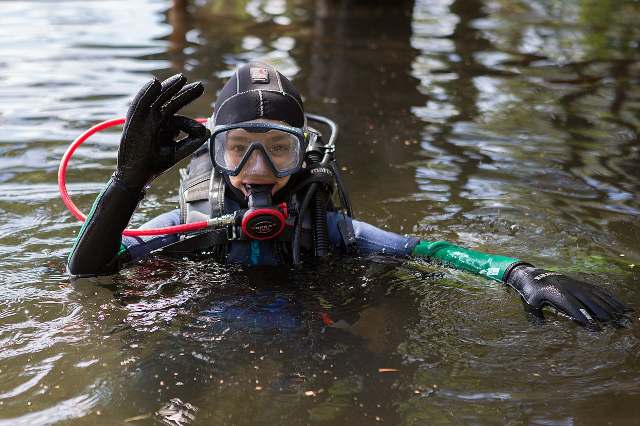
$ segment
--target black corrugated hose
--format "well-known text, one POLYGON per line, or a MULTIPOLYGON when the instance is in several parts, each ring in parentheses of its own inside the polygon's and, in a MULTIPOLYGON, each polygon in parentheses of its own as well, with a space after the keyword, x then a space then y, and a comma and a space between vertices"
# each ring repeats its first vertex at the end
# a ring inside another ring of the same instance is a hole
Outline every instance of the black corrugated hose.
MULTIPOLYGON (((310 185, 299 210, 294 232, 293 245, 293 264, 300 264, 300 248, 303 219, 310 204, 313 200, 312 223, 312 231, 315 255, 321 257, 329 254, 330 244, 328 234, 327 211, 328 196, 327 191, 323 184, 315 182, 310 185)), ((321 158, 321 153, 315 150, 307 152, 307 163, 310 168, 324 163, 324 159, 321 158)), ((329 153, 324 154, 328 159, 329 153)))
MULTIPOLYGON (((329 198, 329 189, 323 184, 315 182, 310 185, 299 210, 294 231, 293 246, 293 264, 300 264, 300 250, 302 227, 302 222, 311 201, 313 201, 312 222, 312 231, 315 255, 319 257, 326 256, 330 253, 330 243, 328 234, 327 209, 329 198)), ((319 122, 329 126, 331 132, 328 143, 321 148, 312 145, 311 149, 306 153, 306 161, 309 168, 323 166, 335 170, 335 166, 332 164, 334 146, 338 133, 338 127, 335 122, 325 117, 306 113, 308 120, 319 122)), ((343 191, 343 187, 339 186, 341 198, 346 199, 345 203, 350 214, 350 204, 343 191)))
MULTIPOLYGON (((315 254, 318 257, 323 257, 329 254, 330 245, 328 233, 327 212, 327 205, 328 199, 327 188, 322 184, 316 184, 318 187, 313 195, 312 225, 315 254)), ((321 159, 319 153, 315 152, 308 153, 313 165, 313 163, 320 163, 321 159)))

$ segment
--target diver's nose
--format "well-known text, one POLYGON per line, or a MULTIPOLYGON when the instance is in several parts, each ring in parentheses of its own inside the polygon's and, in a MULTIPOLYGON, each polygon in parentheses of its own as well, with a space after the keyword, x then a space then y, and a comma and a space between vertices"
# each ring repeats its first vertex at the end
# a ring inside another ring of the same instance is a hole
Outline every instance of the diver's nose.
POLYGON ((259 150, 255 150, 251 155, 247 162, 246 166, 246 173, 250 174, 263 175, 269 175, 273 174, 273 173, 263 153, 259 150))

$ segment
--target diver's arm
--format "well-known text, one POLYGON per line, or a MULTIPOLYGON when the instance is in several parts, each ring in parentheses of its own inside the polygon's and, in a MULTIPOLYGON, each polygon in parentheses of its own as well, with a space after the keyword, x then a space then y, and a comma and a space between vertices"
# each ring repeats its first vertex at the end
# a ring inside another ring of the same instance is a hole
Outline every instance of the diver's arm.
POLYGON ((192 153, 208 139, 209 131, 195 120, 176 115, 177 111, 200 96, 204 90, 201 82, 186 85, 186 78, 179 73, 161 83, 155 78, 144 86, 135 97, 127 113, 126 120, 118 151, 117 168, 104 191, 97 198, 86 222, 82 228, 69 258, 68 269, 72 275, 96 275, 113 273, 127 260, 127 254, 121 236, 144 192, 144 188, 156 177, 192 153), (188 135, 177 142, 176 137, 182 131, 188 135))
MULTIPOLYGON (((180 240, 179 234, 171 234, 169 235, 149 236, 141 237, 123 236, 121 243, 119 255, 124 249, 126 254, 126 262, 134 261, 146 256, 158 250, 174 243, 180 240)), ((171 211, 161 214, 142 225, 139 229, 160 228, 164 228, 174 226, 181 224, 180 210, 176 209, 171 211)))
POLYGON ((352 249, 359 254, 365 255, 372 254, 382 254, 405 257, 411 255, 415 246, 419 243, 419 239, 411 236, 404 236, 391 232, 385 231, 367 223, 353 219, 341 213, 335 212, 328 212, 327 216, 329 235, 329 239, 334 248, 345 249, 352 249))
POLYGON ((483 276, 506 284, 516 290, 531 309, 539 314, 543 305, 551 305, 581 324, 586 326, 595 327, 595 320, 602 321, 616 320, 624 317, 628 309, 618 298, 604 290, 591 284, 577 280, 559 273, 536 268, 532 265, 515 258, 484 253, 460 247, 444 241, 430 242, 385 231, 366 223, 350 219, 342 214, 332 212, 328 214, 329 236, 335 247, 342 245, 351 238, 359 254, 386 254, 396 256, 411 256, 432 259, 461 270, 483 276), (352 227, 344 226, 351 221, 352 227))
POLYGON ((505 283, 519 293, 525 303, 533 310, 539 312, 543 306, 550 305, 584 326, 595 327, 595 320, 602 321, 619 320, 630 310, 616 297, 603 289, 588 283, 577 280, 559 273, 536 268, 532 265, 515 258, 484 253, 460 247, 444 241, 420 241, 413 250, 412 255, 436 260, 458 269, 481 275, 493 280, 505 283))
POLYGON ((67 266, 69 273, 73 275, 97 275, 114 273, 124 263, 128 260, 126 256, 125 247, 121 245, 122 234, 143 194, 142 190, 132 190, 122 183, 117 177, 113 176, 97 198, 85 222, 82 227, 71 252, 67 266))
MULTIPOLYGON (((71 254, 69 258, 68 269, 71 274, 82 276, 103 275, 115 273, 126 264, 144 257, 179 240, 178 234, 141 237, 121 236, 122 231, 127 224, 136 206, 125 204, 135 198, 125 192, 124 197, 112 179, 96 201, 89 216, 82 229, 71 254), (118 206, 113 209, 109 206, 118 206)), ((139 229, 160 228, 180 225, 180 210, 174 210, 160 215, 142 225, 139 229)))

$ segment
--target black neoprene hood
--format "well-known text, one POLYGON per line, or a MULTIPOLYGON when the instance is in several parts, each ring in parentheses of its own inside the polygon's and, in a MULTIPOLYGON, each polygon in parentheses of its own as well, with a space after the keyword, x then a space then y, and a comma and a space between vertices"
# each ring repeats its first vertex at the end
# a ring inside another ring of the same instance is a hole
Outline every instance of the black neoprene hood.
POLYGON ((223 87, 215 103, 213 121, 214 125, 228 125, 262 118, 282 121, 294 127, 303 128, 305 123, 303 103, 298 92, 289 80, 272 66, 264 63, 249 63, 239 68, 223 87))

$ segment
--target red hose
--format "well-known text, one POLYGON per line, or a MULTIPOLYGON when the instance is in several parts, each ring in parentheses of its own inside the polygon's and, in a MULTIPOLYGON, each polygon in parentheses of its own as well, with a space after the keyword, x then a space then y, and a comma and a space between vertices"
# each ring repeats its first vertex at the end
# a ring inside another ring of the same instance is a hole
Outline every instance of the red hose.
MULTIPOLYGON (((114 126, 120 125, 125 122, 125 118, 118 118, 101 122, 87 130, 72 142, 65 152, 61 160, 58 172, 58 187, 62 200, 70 212, 79 220, 83 222, 86 220, 86 216, 79 210, 69 197, 66 186, 66 173, 69 162, 78 147, 91 137, 94 134, 114 126)), ((129 236, 142 236, 165 235, 190 232, 207 228, 207 221, 201 221, 192 223, 184 224, 161 228, 135 229, 125 229, 122 234, 129 236)), ((201 123, 207 122, 206 118, 195 119, 201 123)))

